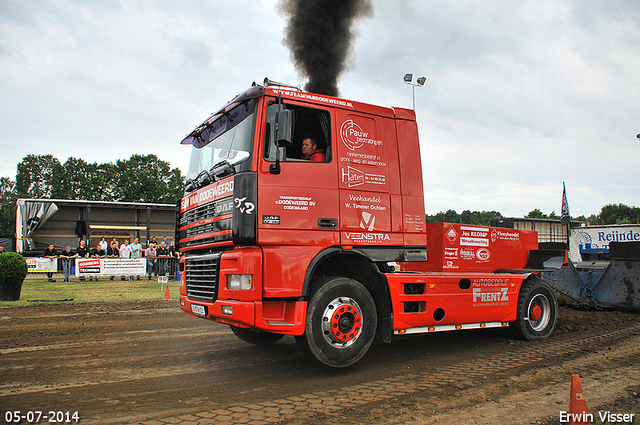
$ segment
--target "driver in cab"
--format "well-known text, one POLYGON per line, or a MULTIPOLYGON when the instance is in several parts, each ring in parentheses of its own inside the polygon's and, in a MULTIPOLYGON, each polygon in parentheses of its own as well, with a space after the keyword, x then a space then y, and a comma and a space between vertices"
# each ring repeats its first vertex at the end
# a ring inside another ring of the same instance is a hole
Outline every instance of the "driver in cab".
POLYGON ((316 140, 314 136, 308 136, 303 138, 302 145, 302 159, 307 160, 321 162, 326 162, 326 157, 323 149, 318 149, 316 140))

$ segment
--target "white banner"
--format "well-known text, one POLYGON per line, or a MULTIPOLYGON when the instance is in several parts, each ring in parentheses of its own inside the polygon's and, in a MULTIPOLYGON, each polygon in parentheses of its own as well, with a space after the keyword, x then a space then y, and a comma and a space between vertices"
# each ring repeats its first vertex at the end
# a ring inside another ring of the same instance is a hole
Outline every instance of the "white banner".
POLYGON ((46 258, 36 257, 26 257, 25 260, 27 264, 29 273, 57 272, 57 259, 46 258))
POLYGON ((590 251, 601 250, 605 253, 609 253, 609 243, 614 242, 635 242, 640 241, 640 226, 634 225, 607 225, 605 226, 592 226, 575 228, 571 230, 570 247, 570 259, 575 262, 581 261, 581 254, 590 251))
POLYGON ((131 259, 109 258, 104 259, 92 258, 76 258, 75 277, 119 276, 128 276, 145 275, 145 271, 146 259, 131 259))

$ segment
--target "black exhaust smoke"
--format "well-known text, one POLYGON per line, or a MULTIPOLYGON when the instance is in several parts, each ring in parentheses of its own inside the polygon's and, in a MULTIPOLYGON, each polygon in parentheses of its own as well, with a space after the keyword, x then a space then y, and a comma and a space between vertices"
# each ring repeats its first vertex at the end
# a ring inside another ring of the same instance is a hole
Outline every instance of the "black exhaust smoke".
POLYGON ((281 0, 279 6, 283 13, 288 16, 288 24, 285 30, 284 42, 290 50, 297 70, 308 78, 305 90, 313 93, 338 96, 338 87, 337 82, 340 75, 346 68, 346 61, 351 49, 351 44, 355 36, 351 28, 354 21, 359 18, 371 16, 373 10, 369 0, 281 0))

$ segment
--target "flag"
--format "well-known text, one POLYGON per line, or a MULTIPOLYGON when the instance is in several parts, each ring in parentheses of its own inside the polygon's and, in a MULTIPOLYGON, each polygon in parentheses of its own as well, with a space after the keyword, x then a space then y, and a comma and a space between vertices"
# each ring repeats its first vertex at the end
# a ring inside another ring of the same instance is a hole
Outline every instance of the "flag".
POLYGON ((565 226, 569 224, 570 222, 570 218, 569 207, 567 199, 566 192, 565 184, 563 181, 563 193, 562 197, 561 218, 561 225, 565 226))

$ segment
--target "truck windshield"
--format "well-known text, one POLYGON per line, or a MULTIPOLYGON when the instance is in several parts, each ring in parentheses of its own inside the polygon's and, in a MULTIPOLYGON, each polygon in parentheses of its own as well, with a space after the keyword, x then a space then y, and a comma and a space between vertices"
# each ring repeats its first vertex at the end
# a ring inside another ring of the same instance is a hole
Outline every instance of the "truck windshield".
POLYGON ((236 167, 236 172, 249 170, 252 162, 246 160, 251 157, 253 145, 253 138, 255 122, 255 114, 256 100, 252 99, 236 106, 231 109, 209 119, 193 133, 193 143, 187 179, 194 179, 204 170, 208 170, 224 161, 236 167))

